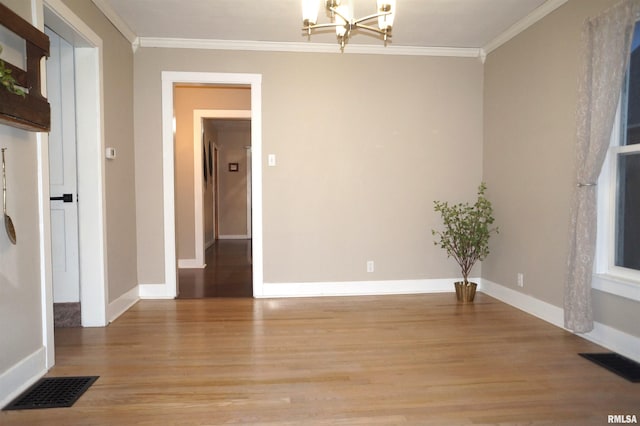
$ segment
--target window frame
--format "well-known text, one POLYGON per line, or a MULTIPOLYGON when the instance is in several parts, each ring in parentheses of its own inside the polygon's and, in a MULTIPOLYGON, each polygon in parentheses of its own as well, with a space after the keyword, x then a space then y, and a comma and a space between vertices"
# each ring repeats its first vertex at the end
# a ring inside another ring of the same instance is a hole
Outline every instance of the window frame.
POLYGON ((596 254, 594 265, 594 274, 591 288, 640 302, 640 271, 615 265, 616 237, 616 229, 618 181, 618 156, 633 153, 640 153, 640 144, 630 145, 624 145, 625 134, 623 130, 623 125, 626 121, 626 107, 623 103, 625 97, 623 92, 628 91, 628 77, 622 89, 610 140, 610 144, 597 184, 598 210, 596 254))

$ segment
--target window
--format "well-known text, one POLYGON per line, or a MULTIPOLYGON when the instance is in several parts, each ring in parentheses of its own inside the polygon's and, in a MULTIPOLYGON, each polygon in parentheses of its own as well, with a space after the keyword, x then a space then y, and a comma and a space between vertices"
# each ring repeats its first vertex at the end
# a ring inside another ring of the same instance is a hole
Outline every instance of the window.
POLYGON ((617 180, 615 248, 614 265, 635 270, 640 270, 640 49, 638 45, 640 41, 640 25, 636 25, 634 36, 630 64, 625 86, 621 100, 621 118, 620 123, 622 127, 618 144, 612 148, 616 159, 617 180))
POLYGON ((640 23, 637 23, 634 31, 630 62, 611 139, 611 145, 599 181, 598 195, 599 199, 598 245, 598 258, 596 264, 597 275, 593 287, 599 289, 640 301, 640 23))

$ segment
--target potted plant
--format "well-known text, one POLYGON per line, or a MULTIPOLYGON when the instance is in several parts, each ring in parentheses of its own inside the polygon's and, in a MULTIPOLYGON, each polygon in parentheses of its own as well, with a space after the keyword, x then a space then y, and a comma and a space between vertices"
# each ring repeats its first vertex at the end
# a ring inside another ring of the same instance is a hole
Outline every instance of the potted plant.
MULTIPOLYGON (((26 92, 19 87, 18 87, 15 79, 12 74, 12 70, 6 66, 5 62, 0 59, 0 86, 2 86, 11 93, 24 97, 26 92)), ((0 55, 3 49, 1 44, 0 47, 0 55)))
POLYGON ((472 302, 476 293, 477 284, 468 281, 469 274, 476 262, 484 260, 489 253, 489 237, 494 232, 498 233, 498 228, 491 226, 494 221, 492 203, 485 197, 486 185, 483 181, 478 187, 477 200, 472 206, 468 203, 449 204, 448 202, 434 201, 434 210, 440 213, 445 227, 442 231, 432 230, 432 234, 435 239, 434 244, 444 249, 449 257, 453 257, 460 267, 464 281, 454 283, 458 301, 463 303, 472 302))

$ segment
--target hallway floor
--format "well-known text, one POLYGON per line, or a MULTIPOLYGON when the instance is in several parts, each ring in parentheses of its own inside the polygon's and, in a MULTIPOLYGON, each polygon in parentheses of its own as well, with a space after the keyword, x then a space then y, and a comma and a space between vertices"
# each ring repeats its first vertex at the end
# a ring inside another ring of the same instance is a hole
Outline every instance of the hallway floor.
POLYGON ((252 267, 251 260, 252 252, 251 239, 245 240, 217 240, 205 253, 205 262, 207 266, 202 269, 180 269, 178 273, 179 289, 179 294, 178 298, 183 299, 219 297, 252 297, 252 267))

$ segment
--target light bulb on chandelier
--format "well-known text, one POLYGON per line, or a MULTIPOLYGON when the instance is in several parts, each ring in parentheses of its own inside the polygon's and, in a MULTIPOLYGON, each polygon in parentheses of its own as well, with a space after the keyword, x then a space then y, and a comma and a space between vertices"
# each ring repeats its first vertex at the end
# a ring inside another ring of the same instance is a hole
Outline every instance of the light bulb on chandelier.
POLYGON ((341 51, 343 51, 346 44, 351 36, 352 31, 360 29, 376 33, 382 36, 385 46, 391 34, 396 7, 396 0, 377 0, 377 12, 357 19, 352 17, 353 13, 346 0, 324 0, 325 8, 331 20, 331 23, 319 24, 317 22, 321 0, 302 0, 303 24, 303 30, 305 30, 310 39, 313 30, 330 28, 334 27, 341 51), (378 19, 378 27, 367 25, 366 22, 374 19, 378 19))

